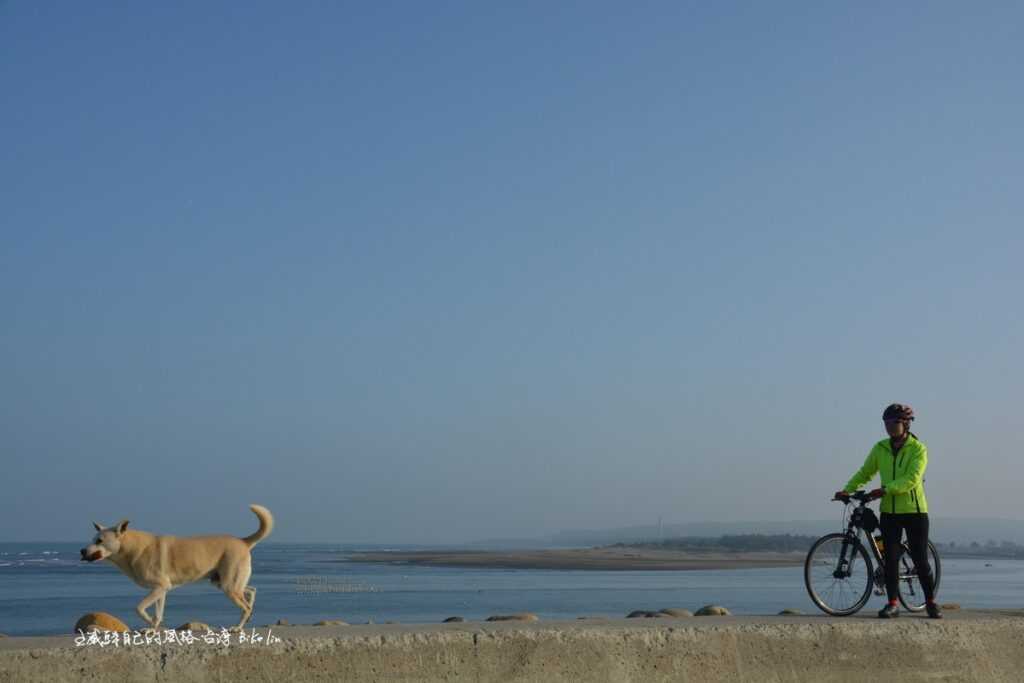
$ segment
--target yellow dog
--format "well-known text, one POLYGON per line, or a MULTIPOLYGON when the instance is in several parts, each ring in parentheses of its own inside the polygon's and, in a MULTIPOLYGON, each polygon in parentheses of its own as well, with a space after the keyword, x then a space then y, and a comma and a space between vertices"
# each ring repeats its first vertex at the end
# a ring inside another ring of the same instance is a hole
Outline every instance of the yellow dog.
POLYGON ((147 532, 128 529, 129 520, 123 520, 113 527, 105 528, 94 522, 97 533, 91 544, 81 550, 81 560, 91 562, 109 560, 137 584, 151 590, 136 607, 137 614, 154 630, 162 623, 166 593, 175 587, 206 578, 221 589, 242 611, 241 622, 231 630, 240 631, 252 615, 256 590, 248 585, 251 574, 251 548, 270 534, 273 528, 273 517, 269 510, 259 505, 250 505, 251 509, 259 519, 259 530, 245 538, 223 535, 190 537, 158 536, 147 532), (152 603, 156 603, 154 618, 150 618, 146 610, 152 603))

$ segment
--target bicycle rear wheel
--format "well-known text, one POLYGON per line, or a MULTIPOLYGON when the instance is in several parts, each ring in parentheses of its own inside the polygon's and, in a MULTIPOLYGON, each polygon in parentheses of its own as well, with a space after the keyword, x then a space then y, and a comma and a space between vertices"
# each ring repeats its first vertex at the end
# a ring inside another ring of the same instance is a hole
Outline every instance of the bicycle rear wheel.
MULTIPOLYGON (((903 543, 902 554, 899 564, 900 579, 899 584, 899 600, 907 610, 913 612, 919 612, 925 609, 926 601, 917 573, 916 567, 910 555, 908 545, 903 543)), ((939 583, 941 572, 941 565, 937 551, 930 540, 928 546, 928 558, 932 572, 935 594, 938 593, 939 583)))
POLYGON ((821 537, 810 549, 805 562, 805 583, 809 596, 816 606, 826 613, 835 616, 847 616, 855 613, 865 605, 871 595, 873 569, 868 553, 858 539, 851 540, 846 534, 834 533, 821 537))

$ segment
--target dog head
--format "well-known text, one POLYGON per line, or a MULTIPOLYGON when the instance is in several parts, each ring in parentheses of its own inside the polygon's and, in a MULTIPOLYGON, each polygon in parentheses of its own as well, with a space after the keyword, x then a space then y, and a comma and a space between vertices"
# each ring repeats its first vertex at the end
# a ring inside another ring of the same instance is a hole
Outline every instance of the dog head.
POLYGON ((121 548, 121 541, 129 523, 129 520, 123 520, 113 527, 105 528, 93 521, 97 533, 91 543, 80 550, 82 561, 94 562, 105 559, 117 554, 121 548))

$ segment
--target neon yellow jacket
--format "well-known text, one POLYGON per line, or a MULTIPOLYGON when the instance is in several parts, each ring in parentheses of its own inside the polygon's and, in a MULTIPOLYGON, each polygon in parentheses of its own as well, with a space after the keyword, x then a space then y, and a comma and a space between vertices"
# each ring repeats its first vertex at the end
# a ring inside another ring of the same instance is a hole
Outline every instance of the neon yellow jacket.
POLYGON ((851 493, 871 480, 876 473, 880 474, 881 483, 886 492, 881 502, 880 511, 884 513, 924 513, 928 511, 923 484, 924 473, 927 466, 927 447, 911 434, 894 458, 888 437, 876 443, 869 453, 862 467, 858 470, 844 487, 844 491, 851 493))

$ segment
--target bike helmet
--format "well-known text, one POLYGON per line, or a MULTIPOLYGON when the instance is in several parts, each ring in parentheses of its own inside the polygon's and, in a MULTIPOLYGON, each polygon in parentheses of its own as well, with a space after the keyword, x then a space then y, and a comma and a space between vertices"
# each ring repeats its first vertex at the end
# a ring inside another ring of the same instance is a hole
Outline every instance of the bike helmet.
POLYGON ((883 420, 897 420, 907 422, 913 421, 915 418, 913 409, 908 405, 895 403, 886 407, 883 413, 883 420))

